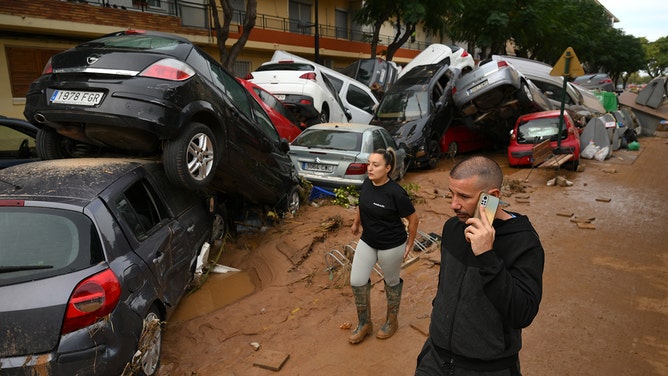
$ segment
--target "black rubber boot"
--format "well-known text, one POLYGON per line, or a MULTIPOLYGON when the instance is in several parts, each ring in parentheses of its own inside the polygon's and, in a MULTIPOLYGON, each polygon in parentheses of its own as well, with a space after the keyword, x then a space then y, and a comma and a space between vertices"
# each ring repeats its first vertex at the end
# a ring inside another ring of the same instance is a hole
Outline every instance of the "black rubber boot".
POLYGON ((377 333, 376 337, 380 339, 386 339, 391 337, 395 333, 398 328, 398 321, 397 317, 400 306, 401 297, 402 293, 403 281, 401 278, 399 284, 392 286, 385 285, 386 296, 387 298, 387 318, 385 323, 377 333))
POLYGON ((370 282, 363 286, 352 286, 359 323, 357 327, 352 332, 349 338, 349 342, 352 344, 356 344, 362 341, 367 335, 371 334, 373 330, 370 315, 370 293, 371 287, 370 282))

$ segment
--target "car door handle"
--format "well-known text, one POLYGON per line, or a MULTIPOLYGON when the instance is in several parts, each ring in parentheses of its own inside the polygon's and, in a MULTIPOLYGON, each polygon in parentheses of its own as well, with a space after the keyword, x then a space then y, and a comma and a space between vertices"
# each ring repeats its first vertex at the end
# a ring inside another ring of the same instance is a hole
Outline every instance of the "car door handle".
POLYGON ((157 251, 156 256, 153 260, 153 263, 157 265, 161 263, 163 261, 165 254, 164 252, 158 252, 157 251))
POLYGON ((189 233, 190 233, 194 232, 195 228, 195 224, 193 224, 189 226, 186 231, 189 233))

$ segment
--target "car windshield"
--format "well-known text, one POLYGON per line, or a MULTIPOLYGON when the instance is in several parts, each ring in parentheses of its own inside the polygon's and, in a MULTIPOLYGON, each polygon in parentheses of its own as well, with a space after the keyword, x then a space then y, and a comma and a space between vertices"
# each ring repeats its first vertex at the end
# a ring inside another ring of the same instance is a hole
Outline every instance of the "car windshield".
POLYGON ((272 63, 270 64, 264 64, 258 67, 257 71, 313 71, 315 70, 313 66, 309 64, 299 63, 272 63))
MULTIPOLYGON (((518 127, 517 142, 519 143, 532 144, 541 142, 548 139, 552 141, 556 141, 558 132, 559 118, 544 118, 542 119, 536 119, 523 123, 518 127)), ((567 131, 565 123, 562 126, 561 139, 565 139, 567 135, 567 131)))
POLYGON ((419 119, 428 115, 429 109, 429 96, 425 86, 417 86, 407 90, 401 91, 396 91, 386 94, 377 111, 377 116, 379 120, 384 120, 397 119, 401 121, 409 121, 419 119))
POLYGON ((100 47, 123 48, 141 50, 151 50, 168 51, 173 50, 183 43, 178 40, 152 35, 132 34, 134 35, 117 35, 100 38, 80 45, 80 47, 92 47, 90 46, 100 47))
POLYGON ((92 222, 81 213, 56 209, 21 207, 0 207, 0 273, 0 286, 49 277, 77 271, 98 263, 104 259, 100 242, 92 222))
POLYGON ((292 142, 292 145, 313 148, 332 149, 346 151, 361 151, 362 133, 353 132, 342 130, 321 130, 307 129, 292 142))

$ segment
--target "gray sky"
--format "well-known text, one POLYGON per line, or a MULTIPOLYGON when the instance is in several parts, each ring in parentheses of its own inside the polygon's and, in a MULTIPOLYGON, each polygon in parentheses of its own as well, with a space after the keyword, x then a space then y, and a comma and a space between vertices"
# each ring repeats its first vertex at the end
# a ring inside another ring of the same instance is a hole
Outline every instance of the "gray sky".
POLYGON ((661 37, 668 36, 668 1, 664 0, 598 0, 603 6, 621 21, 614 24, 614 27, 622 30, 627 34, 637 37, 646 37, 651 43, 661 37))

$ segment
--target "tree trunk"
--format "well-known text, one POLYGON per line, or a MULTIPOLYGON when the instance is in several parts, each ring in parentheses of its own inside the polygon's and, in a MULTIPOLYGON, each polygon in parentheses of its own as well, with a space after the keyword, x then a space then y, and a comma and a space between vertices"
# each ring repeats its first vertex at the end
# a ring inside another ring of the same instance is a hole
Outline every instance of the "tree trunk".
POLYGON ((398 28, 397 26, 397 31, 394 38, 393 42, 388 45, 386 57, 386 61, 392 61, 394 55, 409 38, 416 29, 416 25, 412 24, 414 25, 407 26, 406 30, 402 35, 400 29, 401 29, 400 24, 398 28))
POLYGON ((254 27, 257 16, 257 0, 248 0, 246 4, 246 12, 243 23, 242 32, 239 38, 228 51, 226 47, 226 42, 229 37, 229 32, 233 15, 233 9, 230 4, 229 0, 220 0, 223 14, 223 23, 221 26, 217 4, 217 0, 209 0, 216 37, 216 41, 219 52, 219 59, 221 63, 226 69, 231 70, 238 55, 248 40, 251 31, 254 27))

